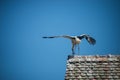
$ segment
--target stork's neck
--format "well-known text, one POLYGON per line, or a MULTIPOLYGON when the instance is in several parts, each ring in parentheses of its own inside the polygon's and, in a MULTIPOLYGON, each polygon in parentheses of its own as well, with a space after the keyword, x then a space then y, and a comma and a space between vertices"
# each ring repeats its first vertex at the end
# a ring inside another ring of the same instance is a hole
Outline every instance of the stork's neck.
POLYGON ((78 37, 81 41, 84 37, 85 36, 77 36, 77 39, 78 37))

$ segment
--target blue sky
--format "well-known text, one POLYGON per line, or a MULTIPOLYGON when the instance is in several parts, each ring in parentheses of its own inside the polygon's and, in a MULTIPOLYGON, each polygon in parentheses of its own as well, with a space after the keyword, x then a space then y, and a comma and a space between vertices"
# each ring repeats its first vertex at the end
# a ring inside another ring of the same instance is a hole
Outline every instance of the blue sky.
POLYGON ((120 1, 118 0, 58 0, 54 1, 46 0, 34 1, 36 0, 26 1, 16 1, 18 0, 9 1, 5 0, 0 2, 0 12, 1 10, 0 17, 1 21, 0 26, 0 38, 1 36, 0 43, 0 76, 1 80, 64 80, 66 66, 66 62, 67 56, 71 54, 71 44, 70 40, 62 38, 52 39, 42 39, 42 36, 66 35, 70 35, 74 36, 75 35, 88 34, 95 38, 97 42, 96 45, 92 46, 88 44, 86 40, 83 40, 81 44, 80 45, 80 55, 94 55, 98 54, 100 55, 115 54, 119 54, 120 52, 120 36, 119 38, 120 31, 119 26, 120 28, 120 1))

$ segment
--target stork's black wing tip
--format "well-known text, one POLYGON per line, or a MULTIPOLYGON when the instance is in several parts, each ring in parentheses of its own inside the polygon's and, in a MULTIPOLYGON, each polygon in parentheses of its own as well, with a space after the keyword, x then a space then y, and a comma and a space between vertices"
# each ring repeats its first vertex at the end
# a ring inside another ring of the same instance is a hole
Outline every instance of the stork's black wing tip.
POLYGON ((96 40, 94 38, 90 37, 86 37, 86 39, 91 45, 95 45, 96 44, 96 40))
POLYGON ((48 38, 46 37, 41 37, 44 38, 48 38))
POLYGON ((97 42, 93 42, 92 45, 95 45, 96 43, 97 42))
POLYGON ((90 42, 93 46, 94 45, 96 44, 96 40, 94 38, 90 37, 90 42))
POLYGON ((44 38, 56 38, 54 37, 41 37, 44 38))

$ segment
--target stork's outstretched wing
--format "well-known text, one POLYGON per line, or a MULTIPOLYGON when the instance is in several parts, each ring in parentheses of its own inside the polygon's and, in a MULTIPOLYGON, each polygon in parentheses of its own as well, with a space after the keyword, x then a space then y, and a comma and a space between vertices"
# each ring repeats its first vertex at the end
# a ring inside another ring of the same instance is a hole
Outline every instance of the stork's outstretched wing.
POLYGON ((92 37, 88 35, 84 34, 77 37, 82 39, 85 38, 89 43, 93 45, 96 44, 96 40, 92 37))
POLYGON ((62 37, 65 38, 72 39, 73 37, 66 35, 62 35, 64 36, 55 36, 43 37, 44 38, 58 38, 62 37))

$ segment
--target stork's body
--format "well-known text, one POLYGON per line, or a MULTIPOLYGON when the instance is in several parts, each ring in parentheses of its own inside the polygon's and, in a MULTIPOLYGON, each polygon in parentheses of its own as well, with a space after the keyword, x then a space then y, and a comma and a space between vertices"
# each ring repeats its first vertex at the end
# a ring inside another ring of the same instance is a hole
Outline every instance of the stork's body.
POLYGON ((73 38, 72 40, 72 44, 74 44, 75 45, 80 43, 81 41, 76 35, 74 40, 73 38))
POLYGON ((81 41, 76 35, 72 40, 71 38, 72 46, 72 53, 75 54, 74 49, 74 47, 75 49, 78 44, 78 53, 80 48, 79 49, 79 45, 81 41))
POLYGON ((72 43, 72 53, 75 54, 74 49, 78 44, 78 52, 79 50, 79 45, 82 39, 85 38, 90 44, 94 45, 96 42, 96 40, 88 35, 84 34, 83 34, 79 36, 67 36, 69 35, 58 36, 44 37, 42 38, 57 38, 61 37, 70 39, 72 43))

